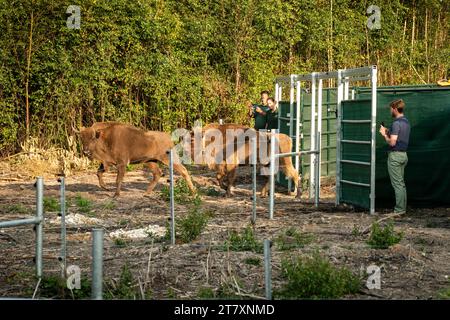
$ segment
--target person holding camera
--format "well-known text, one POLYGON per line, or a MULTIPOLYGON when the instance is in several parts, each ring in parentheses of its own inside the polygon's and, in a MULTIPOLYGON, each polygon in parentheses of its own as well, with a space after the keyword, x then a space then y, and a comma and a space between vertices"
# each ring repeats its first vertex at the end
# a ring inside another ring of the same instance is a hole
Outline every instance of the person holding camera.
POLYGON ((402 214, 406 213, 407 199, 407 192, 404 177, 404 171, 408 161, 407 151, 409 142, 410 132, 410 125, 408 120, 403 114, 405 106, 404 100, 400 99, 390 102, 390 108, 391 114, 394 120, 389 131, 382 122, 379 131, 382 136, 383 136, 389 147, 387 166, 392 186, 395 192, 396 206, 395 204, 394 213, 398 214, 402 214))
POLYGON ((267 91, 262 91, 261 94, 261 105, 249 103, 248 105, 249 111, 249 116, 254 118, 255 120, 254 128, 257 130, 266 129, 267 117, 267 113, 270 109, 268 106, 269 92, 267 91))

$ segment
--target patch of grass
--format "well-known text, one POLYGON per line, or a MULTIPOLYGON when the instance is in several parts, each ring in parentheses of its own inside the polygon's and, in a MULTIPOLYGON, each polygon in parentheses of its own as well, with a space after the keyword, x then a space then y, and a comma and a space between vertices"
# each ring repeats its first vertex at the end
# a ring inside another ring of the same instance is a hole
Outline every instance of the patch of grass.
POLYGON ((127 241, 121 238, 115 238, 114 241, 115 246, 120 247, 125 247, 127 245, 127 241))
POLYGON ((31 210, 23 205, 21 204, 12 204, 10 205, 6 205, 4 208, 6 212, 10 213, 14 213, 25 214, 30 212, 31 210))
POLYGON ((279 290, 275 290, 274 294, 277 298, 286 299, 336 299, 348 294, 354 294, 360 291, 362 280, 346 268, 338 268, 331 264, 328 259, 322 257, 316 253, 311 257, 298 257, 282 260, 282 277, 286 283, 279 290))
POLYGON ((351 233, 353 237, 359 237, 361 234, 361 232, 358 226, 356 225, 354 225, 352 231, 352 233, 351 233))
POLYGON ((275 239, 275 244, 277 245, 278 249, 282 251, 289 250, 297 248, 302 248, 306 245, 311 243, 314 239, 313 235, 299 232, 296 228, 290 227, 281 234, 275 239))
POLYGON ((84 213, 88 214, 92 213, 92 205, 93 207, 91 200, 84 198, 79 194, 77 194, 75 198, 75 202, 79 210, 84 213))
POLYGON ((386 249, 395 244, 399 243, 403 237, 403 233, 394 231, 394 226, 392 222, 390 222, 384 227, 382 227, 377 223, 372 224, 371 234, 368 240, 367 239, 367 243, 371 248, 378 249, 386 249))
POLYGON ((178 220, 178 222, 176 225, 176 235, 180 238, 182 242, 187 243, 192 241, 196 239, 202 232, 206 226, 209 218, 208 214, 202 212, 202 211, 195 209, 188 213, 188 215, 178 220))
POLYGON ((132 274, 128 264, 124 264, 121 270, 121 273, 118 280, 109 282, 105 289, 105 299, 134 299, 141 298, 138 287, 135 286, 135 281, 132 274))
POLYGON ((43 201, 44 209, 45 212, 56 212, 60 211, 60 205, 57 199, 52 197, 44 197, 43 201))
POLYGON ((215 294, 213 289, 209 287, 200 287, 197 294, 197 297, 201 299, 213 299, 215 298, 215 294))
POLYGON ((67 288, 67 284, 65 280, 58 276, 47 276, 42 278, 39 289, 40 291, 40 297, 52 298, 65 299, 86 299, 90 298, 91 294, 91 286, 90 281, 86 278, 82 277, 80 280, 80 289, 75 289, 71 290, 67 288))
POLYGON ((128 219, 121 219, 120 221, 119 219, 118 225, 122 227, 127 226, 130 222, 130 220, 128 219))
POLYGON ((442 290, 438 293, 438 298, 441 299, 446 299, 444 300, 450 299, 450 286, 442 290))
MULTIPOLYGON (((192 195, 189 189, 185 180, 180 178, 174 185, 174 199, 176 203, 184 204, 193 203, 195 204, 201 202, 201 199, 199 194, 192 195)), ((161 195, 165 201, 170 201, 170 186, 163 186, 161 189, 161 195)))
POLYGON ((240 233, 235 231, 231 231, 228 236, 228 240, 225 241, 224 248, 225 250, 238 251, 252 251, 258 253, 263 253, 263 246, 262 242, 257 241, 253 229, 249 226, 240 233))
POLYGON ((110 200, 106 202, 102 205, 102 206, 104 210, 112 210, 116 208, 116 203, 114 201, 110 200))
POLYGON ((260 258, 253 257, 249 257, 244 260, 244 263, 249 265, 260 266, 262 261, 261 260, 260 258))
POLYGON ((166 294, 166 298, 171 299, 176 299, 177 297, 175 290, 170 287, 167 290, 166 294))

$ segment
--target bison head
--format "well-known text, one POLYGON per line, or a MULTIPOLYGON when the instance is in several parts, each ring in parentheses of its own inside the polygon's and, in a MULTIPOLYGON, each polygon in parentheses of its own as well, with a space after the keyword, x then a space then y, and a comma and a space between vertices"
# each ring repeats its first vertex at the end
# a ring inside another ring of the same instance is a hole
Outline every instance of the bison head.
POLYGON ((101 136, 101 131, 99 130, 95 130, 95 129, 91 127, 87 128, 82 127, 79 132, 82 143, 83 151, 84 155, 91 159, 93 158, 93 154, 97 147, 98 147, 98 143, 101 136))

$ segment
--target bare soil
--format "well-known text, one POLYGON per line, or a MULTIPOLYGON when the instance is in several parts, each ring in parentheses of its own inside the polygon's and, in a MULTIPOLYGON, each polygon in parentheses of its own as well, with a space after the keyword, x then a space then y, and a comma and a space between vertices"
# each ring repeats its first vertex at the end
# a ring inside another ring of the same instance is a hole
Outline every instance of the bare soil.
MULTIPOLYGON (((84 277, 90 278, 91 250, 90 230, 94 227, 105 228, 104 269, 105 291, 110 290, 118 280, 125 263, 129 267, 135 280, 133 284, 137 299, 141 298, 141 291, 150 292, 150 297, 156 299, 170 298, 197 299, 200 288, 210 288, 216 292, 225 287, 232 288, 236 295, 246 298, 264 297, 263 255, 251 252, 231 252, 221 249, 231 230, 242 230, 249 225, 252 208, 250 169, 241 167, 235 197, 226 199, 216 183, 213 173, 200 168, 190 168, 194 181, 200 189, 215 188, 221 194, 213 196, 202 195, 202 209, 214 213, 200 237, 191 243, 172 246, 163 242, 155 242, 150 238, 128 241, 123 246, 108 236, 110 232, 120 229, 130 230, 153 225, 166 226, 169 216, 169 205, 163 198, 160 191, 163 185, 167 185, 167 174, 151 196, 144 195, 149 180, 138 170, 126 174, 121 198, 112 199, 113 191, 100 190, 94 171, 79 174, 66 178, 66 195, 69 200, 68 214, 78 213, 101 220, 99 225, 68 225, 67 264, 80 266, 84 277), (73 200, 77 195, 92 200, 92 213, 83 213, 73 200), (259 266, 246 263, 248 257, 261 259, 259 266)), ((381 289, 370 290, 364 287, 359 294, 344 297, 350 299, 426 299, 437 298, 440 291, 450 286, 450 208, 412 209, 404 216, 394 219, 395 229, 405 233, 400 243, 388 249, 371 249, 366 242, 369 234, 358 235, 353 231, 366 229, 376 220, 382 218, 387 212, 380 212, 375 217, 347 206, 335 207, 333 185, 322 186, 322 200, 317 209, 304 194, 301 200, 287 195, 282 188, 277 188, 274 220, 268 220, 268 199, 257 199, 257 221, 254 227, 258 240, 273 239, 291 226, 314 236, 312 244, 289 251, 279 251, 273 246, 272 259, 274 289, 282 284, 280 265, 282 258, 319 252, 337 266, 345 266, 358 275, 370 265, 381 266, 381 289)), ((31 226, 0 229, 0 297, 31 297, 36 283, 34 276, 34 233, 31 226)), ((22 177, 10 179, 5 174, 0 182, 0 221, 23 218, 33 215, 35 204, 34 181, 22 177)), ((60 225, 48 223, 57 217, 57 212, 46 212, 44 230, 44 275, 59 276, 60 225)), ((45 183, 45 197, 59 198, 59 184, 56 178, 46 178, 45 183)), ((192 205, 176 204, 176 217, 185 216, 192 205)), ((105 180, 113 189, 115 174, 105 174, 105 180)), ((258 184, 258 190, 262 185, 262 179, 258 184)))

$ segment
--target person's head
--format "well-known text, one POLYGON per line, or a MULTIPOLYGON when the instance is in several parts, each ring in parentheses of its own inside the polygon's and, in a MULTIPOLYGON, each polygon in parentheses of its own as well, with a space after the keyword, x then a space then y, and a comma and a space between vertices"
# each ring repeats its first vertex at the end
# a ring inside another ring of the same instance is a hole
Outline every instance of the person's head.
POLYGON ((401 99, 396 99, 390 103, 390 109, 392 117, 395 118, 400 115, 402 115, 404 111, 405 105, 404 101, 401 99))
POLYGON ((271 97, 267 99, 267 103, 269 108, 272 110, 276 110, 276 108, 277 106, 274 98, 271 97))
POLYGON ((263 105, 267 105, 267 102, 269 98, 269 92, 266 90, 265 90, 261 92, 261 102, 263 105))

